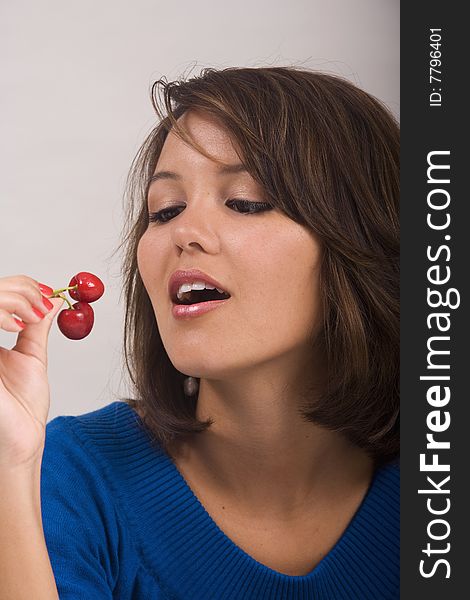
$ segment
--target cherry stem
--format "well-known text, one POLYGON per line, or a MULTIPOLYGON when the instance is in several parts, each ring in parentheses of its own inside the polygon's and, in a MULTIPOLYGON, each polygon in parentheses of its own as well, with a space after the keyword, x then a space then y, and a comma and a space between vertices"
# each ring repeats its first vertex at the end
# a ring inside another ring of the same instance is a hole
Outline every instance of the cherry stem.
POLYGON ((78 284, 74 285, 76 286, 72 286, 66 287, 61 289, 53 290, 53 294, 48 297, 59 297, 66 301, 68 305, 70 310, 75 310, 71 303, 70 302, 67 298, 62 292, 64 292, 68 290, 74 290, 78 288, 78 284))
POLYGON ((74 286, 66 287, 61 289, 53 290, 53 296, 58 295, 62 292, 69 290, 74 290, 78 288, 78 284, 77 284, 74 286))
POLYGON ((64 294, 58 294, 53 297, 59 297, 66 301, 68 305, 71 310, 75 310, 71 303, 70 302, 66 297, 64 294))

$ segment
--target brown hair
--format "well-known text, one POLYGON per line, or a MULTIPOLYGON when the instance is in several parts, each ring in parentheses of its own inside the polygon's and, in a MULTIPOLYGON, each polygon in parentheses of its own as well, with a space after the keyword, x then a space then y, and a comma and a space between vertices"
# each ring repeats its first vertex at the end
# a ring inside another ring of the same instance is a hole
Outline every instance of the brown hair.
POLYGON ((200 422, 196 417, 197 397, 185 397, 183 386, 185 376, 172 365, 160 338, 152 305, 137 269, 136 247, 148 224, 147 193, 150 179, 170 128, 207 157, 176 121, 186 110, 202 110, 219 120, 237 144, 245 167, 266 192, 268 200, 293 220, 311 229, 320 238, 323 254, 320 278, 324 323, 318 340, 327 358, 327 386, 301 412, 305 419, 341 433, 372 456, 377 466, 399 456, 399 125, 382 102, 339 76, 292 67, 204 69, 198 77, 170 82, 160 78, 152 87, 152 102, 160 120, 143 144, 133 162, 126 187, 129 203, 123 242, 126 246, 123 270, 126 305, 124 340, 125 363, 139 399, 124 399, 130 406, 144 408, 144 422, 156 441, 164 446, 186 434, 203 432, 213 421, 200 422))

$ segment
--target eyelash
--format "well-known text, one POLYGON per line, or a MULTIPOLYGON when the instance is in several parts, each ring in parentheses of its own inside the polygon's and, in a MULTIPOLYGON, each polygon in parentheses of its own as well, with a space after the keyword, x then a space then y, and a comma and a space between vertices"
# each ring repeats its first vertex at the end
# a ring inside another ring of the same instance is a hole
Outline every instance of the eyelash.
MULTIPOLYGON (((240 206, 250 209, 241 213, 244 214, 253 214, 274 208, 271 204, 264 202, 254 202, 242 199, 233 199, 228 201, 233 205, 240 206), (257 209, 259 210, 250 210, 253 208, 257 209)), ((164 223, 169 221, 171 217, 167 218, 168 213, 185 207, 177 206, 173 206, 171 207, 165 208, 157 212, 153 212, 149 213, 149 221, 152 222, 164 223)))

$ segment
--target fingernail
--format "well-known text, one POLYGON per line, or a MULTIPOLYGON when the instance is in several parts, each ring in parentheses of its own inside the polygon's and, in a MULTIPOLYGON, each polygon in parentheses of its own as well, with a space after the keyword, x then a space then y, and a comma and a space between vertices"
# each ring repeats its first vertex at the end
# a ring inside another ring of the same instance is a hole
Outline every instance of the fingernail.
POLYGON ((51 296, 53 293, 53 289, 46 285, 40 283, 39 286, 41 293, 46 296, 51 296))
POLYGON ((51 301, 44 297, 43 298, 43 303, 45 307, 49 310, 53 309, 54 306, 52 302, 49 302, 51 301))
POLYGON ((16 318, 14 318, 15 321, 23 330, 26 325, 25 324, 25 323, 20 320, 16 318))
POLYGON ((45 317, 45 314, 38 310, 37 308, 33 307, 32 307, 35 314, 42 319, 43 318, 45 317))

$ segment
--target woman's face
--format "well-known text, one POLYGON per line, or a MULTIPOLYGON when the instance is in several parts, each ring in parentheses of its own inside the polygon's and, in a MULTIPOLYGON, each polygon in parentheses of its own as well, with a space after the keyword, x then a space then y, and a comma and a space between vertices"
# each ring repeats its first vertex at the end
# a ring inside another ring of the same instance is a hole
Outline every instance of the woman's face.
MULTIPOLYGON (((175 368, 187 375, 215 379, 234 376, 239 372, 272 362, 278 366, 280 358, 292 359, 299 352, 309 352, 311 334, 321 327, 319 284, 320 245, 310 230, 296 223, 275 208, 260 211, 256 203, 268 202, 262 189, 246 171, 221 172, 219 165, 196 151, 170 132, 165 142, 154 173, 169 172, 152 181, 148 197, 148 210, 152 213, 173 207, 164 214, 166 222, 150 222, 138 245, 137 257, 139 271, 153 307, 159 332, 168 355, 175 368), (192 317, 178 318, 173 315, 173 303, 168 292, 169 279, 173 272, 182 269, 199 269, 217 281, 231 296, 209 311, 192 317), (247 214, 245 206, 235 203, 233 199, 244 199, 253 202, 247 214)), ((207 153, 229 165, 237 165, 241 162, 227 132, 213 118, 190 110, 178 120, 207 153)))

